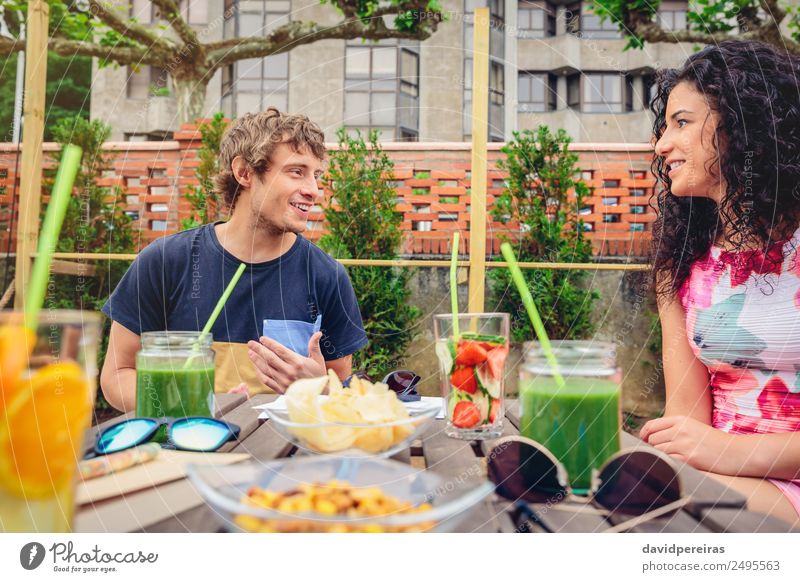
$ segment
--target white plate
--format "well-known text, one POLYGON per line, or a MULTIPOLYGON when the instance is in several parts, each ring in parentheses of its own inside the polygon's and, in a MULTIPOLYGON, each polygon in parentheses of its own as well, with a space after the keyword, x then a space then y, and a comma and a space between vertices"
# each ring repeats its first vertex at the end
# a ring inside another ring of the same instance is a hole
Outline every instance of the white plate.
MULTIPOLYGON (((441 397, 427 397, 423 396, 420 401, 412 402, 403 402, 409 412, 421 412, 435 407, 439 407, 439 412, 436 416, 437 419, 443 419, 445 416, 441 397)), ((287 411, 285 397, 282 395, 275 400, 269 403, 252 407, 257 410, 263 410, 268 409, 274 411, 287 411)), ((266 412, 262 412, 258 418, 267 420, 268 416, 266 412)), ((320 398, 324 399, 328 397, 321 394, 320 398)))

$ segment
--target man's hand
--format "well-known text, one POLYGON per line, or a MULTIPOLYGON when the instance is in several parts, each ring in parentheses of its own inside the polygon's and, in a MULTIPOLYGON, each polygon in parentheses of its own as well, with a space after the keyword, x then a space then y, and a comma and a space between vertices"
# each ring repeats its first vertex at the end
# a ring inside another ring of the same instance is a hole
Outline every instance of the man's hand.
POLYGON ((668 416, 647 422, 640 431, 640 438, 649 444, 677 459, 687 463, 697 469, 727 475, 737 475, 742 465, 742 460, 736 436, 714 428, 693 418, 684 416, 668 416))
POLYGON ((248 354, 256 369, 257 376, 261 382, 278 393, 284 393, 290 384, 296 380, 302 378, 320 377, 326 375, 326 364, 319 345, 323 333, 317 332, 310 338, 308 346, 309 357, 304 357, 268 337, 261 337, 259 342, 252 341, 248 342, 249 349, 248 354))

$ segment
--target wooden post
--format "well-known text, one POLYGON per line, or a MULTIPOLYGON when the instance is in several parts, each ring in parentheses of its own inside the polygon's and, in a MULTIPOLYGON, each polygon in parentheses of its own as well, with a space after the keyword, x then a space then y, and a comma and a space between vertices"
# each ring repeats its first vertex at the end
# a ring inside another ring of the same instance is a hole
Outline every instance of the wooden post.
POLYGON ((35 252, 38 239, 39 217, 41 204, 42 152, 47 64, 47 55, 49 7, 45 0, 30 0, 28 4, 28 16, 26 30, 26 57, 23 136, 21 162, 19 218, 17 228, 17 240, 15 282, 15 309, 21 310, 24 305, 24 292, 31 269, 31 255, 35 252))
POLYGON ((489 104, 489 22, 490 14, 488 8, 477 8, 474 13, 474 38, 472 98, 472 130, 470 240, 469 299, 468 306, 469 312, 479 313, 484 311, 484 295, 486 264, 486 211, 488 122, 489 104))

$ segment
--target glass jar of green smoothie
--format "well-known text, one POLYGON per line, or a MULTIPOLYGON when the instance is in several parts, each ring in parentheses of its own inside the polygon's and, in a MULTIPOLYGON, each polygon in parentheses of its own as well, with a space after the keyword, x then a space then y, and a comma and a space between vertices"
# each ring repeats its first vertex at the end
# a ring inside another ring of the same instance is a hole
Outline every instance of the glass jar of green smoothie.
MULTIPOLYGON (((201 338, 201 332, 170 331, 141 333, 141 348, 136 357, 137 380, 136 413, 137 417, 151 417, 156 418, 198 416, 211 417, 214 411, 215 352, 211 349, 212 337, 210 333, 201 338)), ((166 434, 157 434, 156 440, 164 442, 166 434)))
POLYGON ((519 398, 520 404, 520 433, 546 446, 566 468, 574 493, 586 494, 590 486, 592 470, 600 467, 604 461, 620 449, 620 375, 616 366, 616 349, 613 343, 564 340, 551 342, 558 370, 564 381, 564 386, 559 386, 554 375, 554 371, 538 342, 527 342, 524 347, 524 362, 520 368, 519 398))

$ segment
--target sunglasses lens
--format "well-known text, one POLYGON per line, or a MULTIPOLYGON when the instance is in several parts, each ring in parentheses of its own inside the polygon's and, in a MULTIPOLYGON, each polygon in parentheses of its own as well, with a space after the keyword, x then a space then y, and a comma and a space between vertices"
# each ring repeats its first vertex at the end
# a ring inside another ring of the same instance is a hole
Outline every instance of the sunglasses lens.
POLYGON ((412 391, 414 390, 420 379, 420 377, 411 371, 403 370, 390 373, 384 378, 383 382, 388 385, 391 390, 399 394, 412 391))
POLYGON ((599 486, 594 498, 601 506, 612 511, 630 515, 640 515, 679 500, 681 496, 678 476, 672 466, 662 458, 645 451, 636 451, 619 457, 604 467, 599 476, 599 486))
POLYGON ((170 435, 172 443, 177 447, 184 450, 207 451, 216 450, 232 436, 230 429, 226 424, 211 418, 187 418, 175 422, 172 426, 170 435))
POLYGON ((140 444, 149 438, 158 425, 157 421, 149 419, 133 419, 113 426, 103 432, 98 439, 96 447, 97 451, 104 454, 111 453, 129 448, 140 444))
POLYGON ((496 485, 496 492, 508 500, 521 500, 531 503, 542 503, 555 500, 566 495, 567 491, 564 485, 559 482, 557 467, 545 453, 530 444, 518 441, 510 441, 497 445, 490 453, 487 467, 489 479, 496 485))

